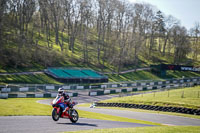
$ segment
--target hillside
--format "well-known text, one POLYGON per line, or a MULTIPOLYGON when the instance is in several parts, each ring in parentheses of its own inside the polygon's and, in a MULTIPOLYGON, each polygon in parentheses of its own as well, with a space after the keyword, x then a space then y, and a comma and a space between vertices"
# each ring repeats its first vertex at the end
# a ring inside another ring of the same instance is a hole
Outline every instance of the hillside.
MULTIPOLYGON (((32 58, 36 51, 34 47, 27 53, 24 54, 26 57, 20 66, 16 67, 9 63, 10 61, 6 64, 0 66, 0 72, 3 73, 7 72, 10 73, 17 72, 38 71, 42 71, 48 67, 73 67, 90 68, 100 72, 117 72, 119 68, 115 65, 110 63, 105 60, 104 65, 98 63, 97 56, 94 45, 88 45, 89 49, 89 54, 91 55, 89 58, 89 62, 83 62, 83 54, 82 47, 78 39, 75 43, 75 48, 73 53, 66 47, 63 52, 60 51, 59 46, 55 45, 51 48, 47 48, 47 42, 43 41, 44 34, 40 32, 40 40, 38 40, 38 46, 37 53, 41 58, 39 61, 32 58)), ((149 71, 135 71, 137 72, 132 72, 124 74, 106 74, 109 78, 109 82, 121 82, 141 80, 160 80, 172 78, 182 78, 182 76, 187 77, 191 77, 200 76, 200 73, 188 72, 181 72, 175 71, 177 72, 169 71, 167 72, 167 76, 161 77, 149 71)), ((37 74, 35 75, 0 75, 0 84, 16 83, 35 84, 63 84, 44 74, 37 74)), ((159 63, 172 64, 173 62, 173 56, 165 55, 164 57, 159 51, 153 51, 151 58, 147 57, 145 52, 139 54, 138 59, 137 66, 133 63, 126 63, 121 67, 120 71, 128 70, 138 68, 148 67, 152 64, 161 64, 159 63)), ((194 65, 198 66, 200 63, 199 61, 192 61, 189 57, 184 64, 187 65, 194 65)), ((14 44, 14 46, 5 50, 15 51, 15 47, 18 44, 14 44)), ((66 39, 68 38, 68 34, 64 34, 63 38, 66 39)), ((9 60, 15 56, 13 55, 4 55, 7 56, 12 56, 7 59, 9 60)), ((54 32, 52 32, 52 37, 53 39, 54 32)), ((99 62, 103 62, 102 58, 99 62)), ((66 46, 68 45, 66 42, 66 46)), ((36 36, 38 35, 33 35, 36 36)))
MULTIPOLYGON (((104 59, 103 57, 98 62, 98 52, 95 45, 92 44, 95 43, 95 40, 89 40, 91 41, 88 45, 88 58, 87 62, 83 60, 84 56, 84 52, 82 44, 80 42, 79 38, 76 39, 73 52, 67 48, 69 47, 68 41, 64 42, 65 46, 62 52, 59 46, 55 44, 54 37, 55 33, 52 31, 51 36, 52 40, 51 41, 53 45, 49 49, 47 42, 44 41, 45 37, 45 33, 40 33, 39 38, 38 35, 34 33, 34 42, 37 41, 37 46, 24 47, 20 53, 18 53, 17 48, 17 43, 11 40, 12 46, 6 45, 3 49, 4 58, 0 61, 0 72, 14 72, 35 71, 39 71, 47 68, 48 67, 84 67, 93 69, 102 72, 115 72, 128 70, 138 68, 148 67, 153 64, 159 64, 163 63, 168 64, 174 64, 173 57, 173 53, 169 53, 164 55, 158 51, 154 51, 151 53, 151 57, 148 57, 147 50, 143 49, 143 52, 138 53, 137 63, 134 61, 127 62, 126 60, 121 66, 119 70, 117 62, 112 62, 109 58, 104 59), (22 58, 18 60, 18 56, 22 58)), ((191 65, 200 66, 200 60, 192 60, 189 55, 188 57, 184 59, 184 63, 180 63, 183 65, 191 65)), ((64 34, 62 39, 66 40, 70 37, 66 34, 64 34)), ((101 52, 102 56, 105 53, 102 50, 101 52)), ((26 45, 31 45, 30 43, 26 45)), ((119 49, 120 47, 115 48, 119 49)), ((60 41, 62 41, 61 39, 60 37, 60 41)), ((110 55, 105 55, 108 56, 110 55)))
MULTIPOLYGON (((158 64, 163 63, 168 64, 189 65, 200 66, 200 46, 199 31, 198 27, 194 27, 189 31, 184 27, 179 24, 177 19, 172 16, 165 16, 162 12, 151 5, 143 3, 130 4, 127 0, 125 5, 121 0, 109 1, 74 1, 67 3, 63 1, 54 1, 6 1, 1 5, 0 16, 0 73, 5 72, 13 72, 36 71, 44 70, 48 67, 81 67, 90 68, 100 72, 117 72, 117 75, 108 75, 112 81, 141 80, 154 78, 157 79, 163 79, 146 71, 141 72, 145 75, 140 76, 140 72, 133 73, 122 75, 118 75, 121 71, 139 68, 148 67, 153 64, 158 64)), ((2 76, 1 82, 5 83, 16 82, 23 82, 22 77, 6 77, 2 76)), ((165 78, 181 77, 181 73, 176 73, 171 76, 165 78)), ((34 79, 33 83, 44 83, 34 79)), ((47 83, 56 83, 56 81, 52 80, 47 83)), ((48 79, 43 75, 42 81, 48 79)), ((23 81, 30 83, 31 81, 23 81)))

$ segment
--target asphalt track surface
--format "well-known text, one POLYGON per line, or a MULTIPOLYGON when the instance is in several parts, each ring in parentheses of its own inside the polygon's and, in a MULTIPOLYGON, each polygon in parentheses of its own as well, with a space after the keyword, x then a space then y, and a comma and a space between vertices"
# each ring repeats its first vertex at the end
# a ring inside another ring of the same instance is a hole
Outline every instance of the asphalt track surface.
MULTIPOLYGON (((95 129, 116 128, 120 128, 137 127, 151 126, 153 125, 138 124, 138 123, 120 122, 115 121, 99 120, 93 119, 79 118, 78 122, 73 124, 74 123, 71 123, 69 119, 60 119, 56 122, 52 120, 51 116, 2 116, 4 117, 0 117, 0 133, 47 133, 64 132, 68 131, 87 130, 95 129)), ((91 102, 106 99, 117 96, 118 95, 108 96, 110 95, 99 97, 91 97, 82 95, 82 96, 73 99, 77 102, 82 103, 91 102)), ((51 103, 52 99, 47 99, 49 100, 45 100, 37 101, 42 104, 47 104, 49 105, 51 103)))
POLYGON ((138 124, 134 123, 122 122, 109 121, 92 119, 80 118, 77 123, 72 123, 67 119, 58 119, 60 120, 56 122, 52 120, 53 119, 49 116, 13 116, 9 117, 0 117, 0 132, 3 133, 47 133, 64 132, 68 131, 85 130, 95 129, 110 128, 116 128, 116 127, 120 128, 135 127, 139 127, 148 126, 150 125, 138 124))
MULTIPOLYGON (((110 115, 123 117, 135 119, 141 120, 154 122, 163 124, 168 125, 175 125, 188 126, 200 126, 200 119, 197 119, 185 117, 180 116, 170 115, 155 113, 137 112, 125 110, 107 109, 102 108, 98 108, 80 107, 74 107, 77 109, 93 112, 105 114, 109 114, 110 115)), ((97 101, 114 97, 118 96, 116 95, 107 95, 103 96, 96 96, 92 97, 86 96, 83 98, 83 101, 94 102, 95 100, 97 101)), ((46 104, 50 104, 52 100, 50 99, 46 100, 39 101, 39 103, 46 104)), ((74 98, 74 100, 80 102, 78 103, 82 103, 81 96, 80 97, 74 98)))
MULTIPOLYGON (((95 129, 116 128, 141 127, 146 126, 150 126, 152 125, 139 124, 135 123, 121 122, 112 121, 100 120, 93 119, 79 118, 78 122, 74 124, 69 121, 71 120, 65 119, 60 119, 56 122, 52 120, 51 116, 6 116, 4 117, 0 117, 0 133, 23 133, 27 132, 32 133, 46 133, 44 132, 51 133, 68 131, 87 130, 95 129)), ((107 109, 100 108, 78 107, 74 107, 77 109, 93 112, 101 113, 130 118, 149 121, 165 124, 170 125, 187 125, 200 126, 200 121, 199 119, 195 119, 183 117, 176 116, 166 115, 155 113, 133 112, 134 111, 107 109)), ((80 97, 73 98, 73 100, 79 103, 93 102, 118 96, 119 95, 115 95, 97 96, 91 97, 83 95, 78 96, 80 97)), ((52 100, 53 99, 49 99, 47 100, 37 101, 42 104, 47 104, 49 105, 52 100)))

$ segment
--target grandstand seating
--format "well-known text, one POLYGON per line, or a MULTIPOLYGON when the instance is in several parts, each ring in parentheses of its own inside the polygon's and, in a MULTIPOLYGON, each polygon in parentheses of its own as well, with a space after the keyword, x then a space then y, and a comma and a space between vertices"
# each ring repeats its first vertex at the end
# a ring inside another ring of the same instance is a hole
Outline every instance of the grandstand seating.
POLYGON ((97 78, 101 77, 101 75, 100 75, 95 72, 91 70, 89 70, 85 69, 87 70, 82 70, 82 72, 90 76, 97 78))
POLYGON ((107 82, 108 80, 109 79, 105 76, 99 73, 94 71, 95 70, 88 69, 72 68, 48 68, 45 72, 45 73, 62 82, 83 82, 88 83, 93 82, 91 83, 98 82, 107 82))
POLYGON ((65 69, 67 70, 62 70, 67 73, 73 77, 79 77, 77 78, 83 77, 84 78, 90 76, 83 73, 81 72, 83 71, 71 69, 65 69))
POLYGON ((51 68, 53 69, 48 69, 50 72, 58 77, 67 78, 68 77, 72 77, 66 73, 64 73, 62 69, 55 69, 51 68))

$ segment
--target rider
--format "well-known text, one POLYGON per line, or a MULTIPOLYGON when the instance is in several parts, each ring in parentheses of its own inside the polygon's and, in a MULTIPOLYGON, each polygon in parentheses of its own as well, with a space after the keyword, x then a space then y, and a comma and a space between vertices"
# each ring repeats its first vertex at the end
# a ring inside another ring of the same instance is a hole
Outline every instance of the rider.
POLYGON ((64 105, 62 107, 64 113, 66 110, 68 105, 68 107, 72 108, 70 107, 72 107, 71 103, 71 99, 68 94, 66 94, 63 88, 59 88, 58 91, 59 94, 57 94, 64 97, 64 103, 62 105, 64 105), (66 102, 67 104, 67 106, 66 107, 66 103, 65 105, 66 102))

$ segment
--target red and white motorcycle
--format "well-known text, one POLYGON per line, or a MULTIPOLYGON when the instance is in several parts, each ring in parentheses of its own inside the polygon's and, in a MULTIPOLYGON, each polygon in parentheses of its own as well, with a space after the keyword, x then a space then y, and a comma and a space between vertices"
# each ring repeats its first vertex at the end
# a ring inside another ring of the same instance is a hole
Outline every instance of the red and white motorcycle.
POLYGON ((73 102, 69 105, 71 105, 71 107, 70 109, 67 105, 66 111, 63 112, 63 109, 61 108, 61 104, 64 104, 62 103, 67 104, 65 103, 64 102, 64 97, 59 95, 57 95, 57 96, 52 102, 52 104, 51 102, 53 108, 52 113, 52 118, 54 121, 58 121, 60 117, 61 118, 65 118, 70 119, 70 120, 72 123, 76 123, 78 121, 79 117, 78 112, 72 107, 76 105, 75 102, 73 102))

